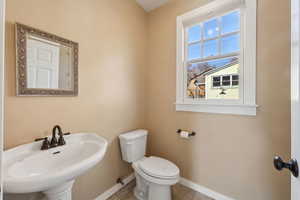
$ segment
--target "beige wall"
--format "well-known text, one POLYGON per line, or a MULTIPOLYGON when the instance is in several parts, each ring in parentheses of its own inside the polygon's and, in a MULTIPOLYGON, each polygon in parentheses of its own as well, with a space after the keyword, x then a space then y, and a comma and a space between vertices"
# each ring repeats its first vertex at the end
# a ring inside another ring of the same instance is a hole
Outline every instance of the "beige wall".
POLYGON ((21 144, 31 142, 34 138, 48 135, 53 125, 60 124, 67 131, 77 132, 84 131, 95 132, 105 137, 111 142, 106 157, 99 165, 77 180, 74 190, 74 200, 87 200, 92 199, 113 185, 117 177, 130 174, 130 166, 121 161, 117 139, 117 135, 121 132, 136 128, 145 127, 150 130, 149 149, 152 154, 162 156, 175 162, 180 168, 183 176, 206 187, 239 200, 281 200, 289 199, 289 176, 287 172, 279 173, 273 170, 272 159, 275 153, 280 153, 285 159, 289 159, 290 135, 289 69, 290 43, 289 1, 258 0, 257 101, 260 107, 256 117, 179 112, 175 112, 174 104, 175 100, 176 66, 175 52, 176 48, 176 16, 204 4, 210 0, 176 0, 150 13, 149 16, 131 0, 93 0, 85 1, 63 0, 48 0, 44 1, 34 0, 8 0, 7 5, 7 47, 6 51, 7 61, 6 76, 5 147, 9 148, 21 144), (17 21, 73 40, 80 43, 80 72, 79 96, 74 98, 24 97, 15 97, 15 72, 14 33, 13 24, 17 21), (189 141, 179 139, 175 132, 177 128, 190 129, 197 132, 197 136, 189 141))
POLYGON ((74 200, 91 200, 113 185, 118 177, 128 175, 131 171, 130 166, 121 160, 117 137, 119 133, 144 126, 144 80, 146 40, 147 32, 146 14, 133 0, 83 0, 79 1, 69 0, 27 0, 23 1, 17 0, 7 0, 6 37, 7 46, 6 51, 6 85, 5 124, 6 128, 5 137, 5 147, 9 148, 21 144, 31 142, 35 138, 49 135, 53 126, 59 123, 65 131, 78 132, 95 132, 107 138, 111 142, 104 160, 93 169, 83 176, 75 183, 74 194, 74 200), (79 97, 15 97, 15 53, 14 30, 13 23, 20 22, 45 31, 56 34, 79 43, 79 97))
POLYGON ((278 173, 273 169, 272 160, 274 154, 279 153, 287 159, 289 158, 290 138, 290 104, 289 100, 290 60, 290 13, 288 0, 258 0, 257 81, 257 102, 260 107, 256 117, 237 116, 182 112, 175 112, 176 58, 176 16, 208 2, 208 0, 174 0, 174 1, 152 12, 149 17, 149 63, 147 73, 147 113, 146 117, 147 127, 151 133, 149 146, 152 154, 163 156, 175 162, 180 168, 183 176, 197 183, 238 200, 290 200, 290 184, 288 172, 278 173), (197 131, 197 136, 190 141, 180 140, 175 132, 179 128, 197 131))

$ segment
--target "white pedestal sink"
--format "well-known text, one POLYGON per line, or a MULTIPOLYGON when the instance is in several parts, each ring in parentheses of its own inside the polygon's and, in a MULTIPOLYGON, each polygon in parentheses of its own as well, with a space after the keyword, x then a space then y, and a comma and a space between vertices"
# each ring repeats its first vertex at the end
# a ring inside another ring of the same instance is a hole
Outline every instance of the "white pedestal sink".
POLYGON ((48 200, 72 200, 71 193, 73 184, 76 178, 94 166, 103 159, 108 144, 106 139, 95 134, 91 133, 79 133, 66 136, 65 135, 66 145, 50 149, 44 151, 40 150, 42 142, 36 142, 19 146, 4 152, 4 181, 3 185, 5 193, 25 193, 42 192, 47 196, 48 200))

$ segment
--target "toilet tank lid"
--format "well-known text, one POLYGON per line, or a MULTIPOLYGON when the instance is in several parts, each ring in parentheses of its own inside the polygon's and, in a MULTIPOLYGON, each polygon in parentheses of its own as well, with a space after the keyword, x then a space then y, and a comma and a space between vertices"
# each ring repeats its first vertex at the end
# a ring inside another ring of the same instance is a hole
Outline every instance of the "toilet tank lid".
POLYGON ((148 132, 148 131, 143 129, 139 129, 137 130, 131 131, 124 133, 119 136, 120 139, 128 140, 132 140, 136 139, 140 137, 147 136, 148 132))

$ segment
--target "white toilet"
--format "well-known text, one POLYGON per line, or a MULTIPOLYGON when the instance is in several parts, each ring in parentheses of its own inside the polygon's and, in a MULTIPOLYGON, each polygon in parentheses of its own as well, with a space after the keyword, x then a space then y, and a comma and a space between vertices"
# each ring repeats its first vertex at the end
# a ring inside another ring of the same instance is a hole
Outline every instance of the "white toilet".
POLYGON ((137 199, 142 200, 171 200, 171 187, 169 186, 176 184, 179 180, 179 169, 176 165, 169 161, 165 159, 153 156, 149 157, 145 157, 146 146, 148 130, 136 130, 134 131, 122 134, 119 136, 120 140, 122 155, 123 160, 132 164, 135 173, 137 185, 134 190, 134 193, 137 199))

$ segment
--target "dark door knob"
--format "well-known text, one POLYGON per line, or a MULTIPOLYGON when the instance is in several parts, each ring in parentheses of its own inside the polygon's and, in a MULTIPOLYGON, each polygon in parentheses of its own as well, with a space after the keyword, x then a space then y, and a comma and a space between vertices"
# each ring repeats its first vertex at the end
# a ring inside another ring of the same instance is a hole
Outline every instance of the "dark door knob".
POLYGON ((298 160, 292 159, 288 162, 284 162, 279 156, 275 156, 274 159, 274 167, 278 170, 280 171, 285 168, 290 170, 294 177, 298 177, 299 175, 299 171, 297 161, 298 160))

